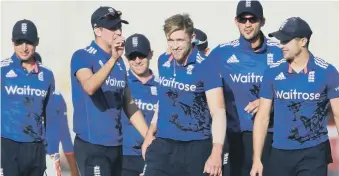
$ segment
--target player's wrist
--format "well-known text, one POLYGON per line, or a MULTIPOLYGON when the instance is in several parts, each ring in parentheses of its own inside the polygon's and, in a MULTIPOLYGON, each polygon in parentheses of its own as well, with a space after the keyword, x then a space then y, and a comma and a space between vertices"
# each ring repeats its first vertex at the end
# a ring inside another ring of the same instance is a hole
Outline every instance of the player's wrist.
POLYGON ((156 130, 152 124, 151 124, 146 134, 146 137, 150 136, 148 137, 153 137, 156 131, 156 130))
POLYGON ((120 59, 120 56, 114 56, 112 55, 109 60, 110 61, 114 64, 120 59))
POLYGON ((214 154, 218 154, 219 155, 220 154, 221 155, 223 151, 223 145, 222 144, 214 143, 213 142, 212 152, 210 153, 214 154))
POLYGON ((257 163, 261 162, 261 157, 256 155, 253 155, 253 163, 257 163))

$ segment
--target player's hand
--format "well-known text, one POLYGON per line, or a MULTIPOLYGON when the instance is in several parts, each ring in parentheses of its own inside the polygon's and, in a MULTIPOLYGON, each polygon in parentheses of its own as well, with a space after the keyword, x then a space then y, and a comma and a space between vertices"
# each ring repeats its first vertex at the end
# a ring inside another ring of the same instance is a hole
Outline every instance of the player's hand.
POLYGON ((248 113, 249 113, 253 115, 256 113, 257 113, 259 105, 259 99, 256 100, 248 103, 248 104, 245 108, 244 110, 248 113))
POLYGON ((204 170, 203 173, 206 173, 210 175, 211 176, 221 176, 222 174, 222 168, 221 170, 222 164, 222 149, 216 150, 215 151, 213 146, 212 152, 205 164, 204 170))
POLYGON ((153 134, 149 134, 148 136, 147 134, 145 138, 141 149, 142 149, 142 156, 145 161, 145 159, 146 151, 149 146, 153 141, 155 138, 153 134))
POLYGON ((261 161, 259 160, 255 161, 254 160, 250 174, 250 176, 262 176, 263 174, 263 166, 261 161))
POLYGON ((119 59, 123 53, 124 51, 125 42, 125 38, 120 35, 116 34, 114 34, 113 37, 111 45, 112 58, 117 59, 119 59))

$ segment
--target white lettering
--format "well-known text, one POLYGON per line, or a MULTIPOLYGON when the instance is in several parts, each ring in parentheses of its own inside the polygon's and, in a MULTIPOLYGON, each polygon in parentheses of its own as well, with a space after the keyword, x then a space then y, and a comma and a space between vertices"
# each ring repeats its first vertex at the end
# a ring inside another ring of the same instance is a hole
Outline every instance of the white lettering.
POLYGON ((245 83, 258 83, 262 82, 263 76, 259 75, 255 75, 254 73, 249 73, 246 75, 244 75, 240 73, 241 74, 230 74, 230 76, 233 82, 240 83, 238 82, 245 83))
POLYGON ((140 99, 135 99, 135 103, 138 107, 140 110, 155 111, 155 110, 157 106, 157 104, 148 103, 144 102, 140 99))
POLYGON ((47 95, 47 91, 46 90, 42 90, 38 89, 30 88, 29 84, 28 86, 20 87, 16 86, 12 87, 14 86, 5 86, 6 91, 8 95, 23 95, 34 96, 45 97, 47 95))
POLYGON ((339 86, 335 88, 335 91, 339 91, 339 86))
POLYGON ((170 78, 170 80, 167 79, 163 77, 159 77, 158 81, 157 79, 156 81, 161 85, 167 87, 169 87, 185 91, 190 91, 194 92, 196 90, 196 86, 194 85, 186 84, 178 82, 176 82, 175 78, 170 78))
POLYGON ((291 100, 293 99, 298 100, 302 99, 303 100, 319 100, 320 98, 320 93, 311 93, 299 92, 298 93, 296 89, 292 90, 291 90, 288 92, 282 91, 284 90, 279 91, 275 91, 277 99, 284 99, 291 100))
POLYGON ((112 78, 109 76, 106 80, 106 82, 105 80, 106 85, 110 85, 111 86, 125 88, 125 81, 121 80, 117 80, 116 78, 112 78))

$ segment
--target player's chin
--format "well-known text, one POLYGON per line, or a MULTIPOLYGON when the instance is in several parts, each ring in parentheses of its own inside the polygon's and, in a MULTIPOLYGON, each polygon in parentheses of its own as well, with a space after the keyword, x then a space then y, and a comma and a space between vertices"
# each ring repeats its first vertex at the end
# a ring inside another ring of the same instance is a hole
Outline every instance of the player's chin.
POLYGON ((251 40, 255 37, 254 36, 253 32, 250 33, 246 34, 248 33, 243 34, 243 37, 247 40, 251 40))
POLYGON ((19 58, 24 61, 26 61, 30 59, 33 55, 31 54, 29 55, 19 55, 19 58))
POLYGON ((183 59, 183 54, 181 53, 174 53, 173 56, 175 60, 180 61, 183 59))

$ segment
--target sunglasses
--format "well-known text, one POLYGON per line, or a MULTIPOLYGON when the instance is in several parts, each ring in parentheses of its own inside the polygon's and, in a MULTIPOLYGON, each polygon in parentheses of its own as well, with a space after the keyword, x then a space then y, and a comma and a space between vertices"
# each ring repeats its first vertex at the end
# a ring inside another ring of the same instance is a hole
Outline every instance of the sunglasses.
POLYGON ((140 59, 144 59, 148 57, 146 56, 145 55, 138 52, 135 52, 131 53, 131 54, 127 56, 127 59, 130 61, 135 61, 138 56, 139 58, 140 59))
POLYGON ((238 17, 237 20, 238 22, 244 24, 248 21, 253 24, 254 23, 258 22, 260 19, 256 17, 248 17, 250 18, 242 17, 238 17))

